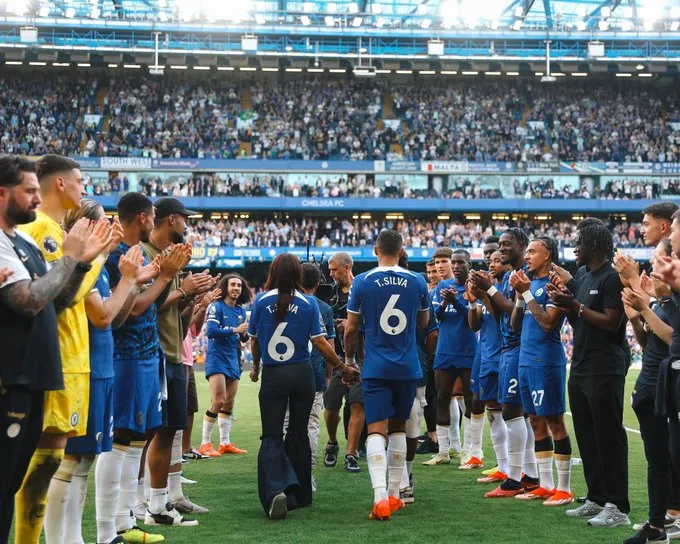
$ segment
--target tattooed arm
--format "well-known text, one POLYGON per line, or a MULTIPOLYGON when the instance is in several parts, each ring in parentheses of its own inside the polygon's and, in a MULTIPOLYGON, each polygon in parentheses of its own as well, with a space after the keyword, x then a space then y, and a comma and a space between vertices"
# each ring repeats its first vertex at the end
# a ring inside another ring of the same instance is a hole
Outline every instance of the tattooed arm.
POLYGON ((57 298, 75 273, 76 260, 71 257, 65 256, 52 264, 52 268, 45 275, 34 281, 26 280, 19 281, 0 289, 0 303, 26 318, 33 318, 57 298))

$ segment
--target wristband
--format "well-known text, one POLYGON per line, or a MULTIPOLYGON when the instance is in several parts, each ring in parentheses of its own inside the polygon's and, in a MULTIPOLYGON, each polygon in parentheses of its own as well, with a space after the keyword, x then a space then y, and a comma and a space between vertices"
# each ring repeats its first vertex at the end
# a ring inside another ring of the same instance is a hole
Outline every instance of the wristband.
POLYGON ((177 290, 181 293, 182 297, 182 300, 186 300, 188 296, 186 292, 180 287, 178 287, 177 290))
POLYGON ((469 309, 471 310, 475 310, 481 306, 479 303, 480 302, 473 302, 469 303, 469 309))
POLYGON ((520 309, 524 309, 526 304, 524 300, 520 299, 517 299, 515 303, 515 306, 520 309))
POLYGON ((522 295, 523 298, 526 303, 527 304, 528 304, 535 299, 530 291, 525 291, 522 295))
POLYGON ((351 366, 355 364, 355 357, 345 357, 345 364, 349 366, 351 366))
POLYGON ((486 291, 489 296, 492 297, 498 292, 498 289, 494 286, 493 285, 486 291))
POLYGON ((578 312, 578 317, 581 317, 582 313, 585 308, 585 306, 584 304, 580 304, 578 312))

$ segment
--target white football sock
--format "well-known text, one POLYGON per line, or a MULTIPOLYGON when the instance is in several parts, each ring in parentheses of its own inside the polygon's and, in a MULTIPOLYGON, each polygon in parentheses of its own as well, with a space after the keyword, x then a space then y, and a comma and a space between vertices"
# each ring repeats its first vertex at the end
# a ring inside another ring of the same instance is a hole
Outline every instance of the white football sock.
POLYGON ((481 414, 472 414, 469 431, 470 455, 480 460, 483 460, 483 451, 482 446, 483 434, 485 418, 483 413, 481 414))
POLYGON ((141 459, 145 443, 143 442, 135 442, 129 446, 123 465, 120 483, 120 496, 116 518, 116 528, 118 532, 127 530, 132 528, 130 511, 134 511, 141 459))
POLYGON ((158 514, 166 510, 166 506, 169 501, 168 498, 168 488, 150 488, 151 493, 150 500, 149 512, 156 514, 158 514))
POLYGON ((488 410, 487 415, 490 425, 490 431, 491 439, 494 450, 499 471, 507 475, 509 470, 508 463, 508 451, 507 440, 508 438, 506 422, 503 420, 501 411, 496 411, 488 410))
POLYGON ((127 447, 115 444, 112 451, 101 454, 98 459, 95 470, 96 513, 97 523, 97 542, 109 543, 117 536, 115 520, 120 494, 120 482, 123 464, 126 457, 127 447))
POLYGON ((389 435, 387 451, 388 477, 389 486, 388 491, 388 496, 399 498, 399 491, 403 473, 406 465, 406 436, 404 432, 397 432, 389 435))
POLYGON ((470 434, 471 426, 471 422, 470 418, 464 416, 463 419, 463 456, 462 461, 467 461, 471 456, 471 438, 470 434))
POLYGON ((506 421, 508 438, 509 473, 508 474, 509 478, 517 482, 521 481, 524 462, 525 451, 527 438, 527 428, 523 416, 506 421))
POLYGON ((533 429, 532 429, 529 418, 525 418, 525 422, 527 430, 526 446, 525 450, 524 467, 524 472, 527 477, 534 478, 538 478, 538 471, 535 450, 535 441, 533 429))
POLYGON ((174 472, 169 472, 168 478, 169 496, 170 502, 174 503, 179 501, 184 498, 181 481, 182 446, 183 431, 176 431, 173 441, 170 466, 180 465, 180 469, 174 472))
POLYGON ((571 455, 565 455, 555 454, 555 463, 557 468, 558 482, 557 490, 571 492, 570 486, 571 470, 571 455))
POLYGON ((447 456, 449 455, 449 448, 450 432, 451 426, 437 425, 436 426, 436 431, 438 439, 439 454, 447 456))
POLYGON ((150 500, 150 483, 151 477, 150 472, 148 454, 145 458, 144 471, 144 475, 146 475, 142 478, 142 482, 144 501, 147 505, 150 500), (145 476, 148 474, 150 476, 145 476))
POLYGON ((555 488, 553 474, 553 455, 552 451, 541 451, 543 452, 538 452, 537 459, 539 473, 540 485, 545 490, 551 491, 555 488))
POLYGON ((84 544, 82 533, 82 519, 86 498, 88 477, 91 467, 94 462, 94 458, 90 457, 83 457, 75 469, 70 487, 66 513, 66 522, 64 532, 64 540, 65 544, 84 544))
POLYGON ((136 505, 145 504, 147 497, 145 491, 147 477, 143 477, 138 479, 137 489, 136 494, 136 505))
POLYGON ((415 461, 409 461, 407 460, 406 462, 407 474, 409 477, 409 479, 412 473, 412 469, 414 462, 415 461))
POLYGON ((203 418, 202 433, 202 439, 201 444, 211 443, 211 437, 216 418, 211 417, 206 414, 203 418))
POLYGON ((402 472, 402 475, 400 485, 400 490, 405 488, 408 487, 409 483, 409 473, 407 465, 407 463, 404 463, 404 468, 402 472))
MULTIPOLYGON (((460 439, 460 422, 461 412, 456 398, 452 398, 449 405, 450 417, 449 435, 448 439, 449 447, 457 451, 461 451, 462 447, 460 439)), ((441 445, 440 447, 440 453, 441 451, 441 445)), ((449 448, 447 448, 447 454, 449 448)))
POLYGON ((45 511, 44 524, 45 540, 46 544, 62 544, 64 541, 64 528, 69 490, 70 486, 78 461, 66 458, 63 458, 49 485, 47 497, 47 506, 45 511))
POLYGON ((231 443, 230 438, 230 432, 231 428, 232 420, 231 414, 227 414, 220 412, 218 417, 218 421, 220 438, 220 445, 227 445, 231 443))
POLYGON ((366 446, 367 461, 372 487, 374 491, 374 503, 378 503, 382 500, 387 498, 386 480, 387 474, 386 441, 385 437, 379 434, 372 434, 367 437, 366 446))

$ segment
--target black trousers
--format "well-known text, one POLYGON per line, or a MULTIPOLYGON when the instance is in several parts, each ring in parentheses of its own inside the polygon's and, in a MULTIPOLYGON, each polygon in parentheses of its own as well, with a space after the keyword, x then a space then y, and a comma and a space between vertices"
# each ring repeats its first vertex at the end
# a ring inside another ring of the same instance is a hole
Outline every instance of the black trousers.
POLYGON ((22 387, 12 387, 0 392, 0 452, 4 461, 3 469, 0 473, 0 544, 8 541, 14 510, 14 496, 21 486, 32 456, 35 451, 42 432, 44 401, 44 392, 34 392, 22 387))
MULTIPOLYGON (((666 384, 667 388, 667 400, 668 426, 672 466, 676 474, 680 474, 680 371, 676 370, 670 370, 666 384)), ((671 494, 671 499, 669 506, 674 509, 675 493, 675 488, 673 488, 671 494)))
POLYGON ((284 491, 288 498, 288 509, 306 506, 312 503, 311 470, 311 453, 307 428, 315 394, 314 372, 310 363, 300 363, 298 364, 268 365, 263 366, 262 377, 259 399, 262 427, 261 445, 258 457, 258 482, 259 498, 266 513, 273 498, 284 491), (284 441, 282 432, 285 415, 289 406, 290 410, 289 423, 284 441))
POLYGON ((588 490, 588 499, 603 506, 606 502, 615 504, 621 512, 628 513, 630 509, 628 497, 628 445, 626 432, 623 426, 623 405, 625 376, 589 376, 585 377, 572 375, 569 380, 568 389, 575 433, 583 464, 584 474, 588 490))
POLYGON ((649 523, 656 527, 663 527, 666 510, 670 505, 669 498, 671 487, 671 471, 669 452, 669 439, 668 424, 665 418, 657 416, 654 409, 654 399, 652 390, 652 396, 633 394, 633 407, 639 422, 647 463, 647 475, 649 510, 649 523))
POLYGON ((432 364, 428 365, 428 371, 426 389, 425 393, 427 404, 424 409, 424 416, 428 433, 436 431, 436 414, 437 410, 436 403, 437 398, 435 382, 434 371, 432 364))

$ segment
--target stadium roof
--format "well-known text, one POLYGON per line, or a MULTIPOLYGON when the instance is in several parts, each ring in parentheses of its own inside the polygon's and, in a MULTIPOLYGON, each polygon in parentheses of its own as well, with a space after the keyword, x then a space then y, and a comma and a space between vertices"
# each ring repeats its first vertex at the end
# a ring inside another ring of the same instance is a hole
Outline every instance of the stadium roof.
POLYGON ((680 4, 675 0, 327 0, 304 1, 299 0, 56 0, 5 0, 6 14, 36 18, 84 18, 98 20, 116 19, 187 23, 205 22, 214 23, 218 22, 266 25, 322 26, 330 34, 346 28, 413 28, 439 30, 464 29, 512 29, 516 31, 546 29, 640 32, 678 31, 680 24, 680 4))

